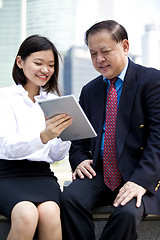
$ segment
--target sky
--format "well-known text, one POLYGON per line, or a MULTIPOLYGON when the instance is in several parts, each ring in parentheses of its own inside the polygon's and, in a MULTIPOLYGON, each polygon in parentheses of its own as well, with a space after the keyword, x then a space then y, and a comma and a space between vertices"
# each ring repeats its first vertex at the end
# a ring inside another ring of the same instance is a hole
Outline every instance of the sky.
MULTIPOLYGON (((87 29, 95 23, 102 20, 106 20, 109 16, 113 16, 112 18, 121 24, 125 27, 128 33, 130 45, 130 53, 137 55, 141 55, 142 51, 142 37, 145 31, 145 25, 158 22, 160 26, 160 0, 73 0, 78 3, 77 6, 77 12, 76 37, 76 45, 84 45, 84 34, 87 29), (104 9, 106 9, 106 17, 100 17, 97 11, 98 7, 97 2, 102 3, 100 7, 103 12, 103 15, 105 15, 104 9), (107 12, 106 6, 106 2, 108 7, 112 3, 114 4, 113 13, 107 12)), ((23 9, 25 9, 26 0, 22 0, 23 9)), ((22 20, 25 19, 25 13, 23 12, 23 16, 22 20)), ((22 27, 24 30, 25 21, 23 25, 22 23, 22 27)), ((22 31, 25 37, 26 32, 22 31)), ((0 0, 0 6, 2 1, 0 0)))
MULTIPOLYGON (((138 55, 141 54, 141 46, 142 44, 141 39, 144 34, 145 30, 145 25, 148 24, 158 22, 160 26, 160 0, 113 0, 114 6, 113 19, 115 20, 124 26, 128 32, 130 44, 130 52, 138 55)), ((79 11, 79 15, 81 15, 80 21, 78 29, 77 37, 77 41, 79 45, 83 44, 84 38, 84 33, 91 25, 100 20, 105 20, 101 19, 97 16, 97 10, 96 0, 79 0, 79 6, 78 4, 79 11)))
POLYGON ((127 29, 130 41, 130 48, 133 52, 138 54, 141 50, 141 39, 144 34, 146 24, 157 23, 159 22, 159 26, 160 24, 160 0, 121 0, 118 2, 123 2, 124 9, 123 12, 125 13, 118 18, 125 27, 127 29))
MULTIPOLYGON (((145 32, 145 25, 157 22, 160 27, 160 0, 73 0, 79 4, 77 4, 77 11, 76 18, 77 16, 76 33, 76 44, 81 46, 84 45, 84 34, 87 29, 95 23, 99 21, 109 19, 111 15, 112 18, 121 24, 125 27, 128 33, 130 45, 130 53, 141 57, 142 51, 142 37, 145 32), (114 5, 113 12, 108 11, 109 8, 105 5, 109 6, 113 3, 114 5), (98 8, 97 1, 100 5, 101 2, 101 10, 99 15, 97 10, 98 8), (106 18, 105 13, 104 8, 106 11, 106 18), (104 15, 103 17, 100 15, 104 15)), ((26 25, 26 15, 25 10, 26 4, 26 0, 22 0, 22 9, 25 11, 22 11, 22 39, 25 39, 26 34, 24 26, 26 25)), ((3 3, 3 0, 0 0, 0 9, 3 3)))

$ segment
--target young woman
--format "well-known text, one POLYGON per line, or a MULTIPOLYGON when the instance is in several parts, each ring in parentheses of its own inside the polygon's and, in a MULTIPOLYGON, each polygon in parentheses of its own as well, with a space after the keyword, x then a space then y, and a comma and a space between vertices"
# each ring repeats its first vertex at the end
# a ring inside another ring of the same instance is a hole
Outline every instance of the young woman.
POLYGON ((68 127, 72 122, 71 117, 65 114, 61 114, 50 119, 46 120, 37 100, 56 97, 53 93, 60 95, 58 84, 59 60, 59 54, 54 45, 47 38, 36 35, 32 35, 23 42, 20 47, 14 63, 13 72, 13 78, 16 84, 10 87, 0 88, 0 184, 0 212, 11 220, 11 228, 7 240, 31 240, 34 236, 37 228, 38 240, 62 240, 61 232, 60 209, 60 195, 61 191, 53 172, 50 169, 50 164, 65 157, 70 147, 70 142, 64 142, 58 137, 62 131, 68 127))

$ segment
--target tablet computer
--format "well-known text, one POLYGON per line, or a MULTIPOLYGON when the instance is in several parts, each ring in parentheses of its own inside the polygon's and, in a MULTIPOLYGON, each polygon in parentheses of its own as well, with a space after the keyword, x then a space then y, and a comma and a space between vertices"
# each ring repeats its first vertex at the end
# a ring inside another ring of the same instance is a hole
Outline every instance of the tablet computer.
POLYGON ((44 113, 48 119, 58 114, 65 113, 69 115, 73 118, 73 123, 62 132, 59 137, 63 140, 75 140, 89 138, 96 137, 97 135, 93 127, 89 121, 86 115, 74 96, 75 95, 65 95, 67 96, 63 96, 51 99, 44 100, 38 101, 38 102, 44 113))

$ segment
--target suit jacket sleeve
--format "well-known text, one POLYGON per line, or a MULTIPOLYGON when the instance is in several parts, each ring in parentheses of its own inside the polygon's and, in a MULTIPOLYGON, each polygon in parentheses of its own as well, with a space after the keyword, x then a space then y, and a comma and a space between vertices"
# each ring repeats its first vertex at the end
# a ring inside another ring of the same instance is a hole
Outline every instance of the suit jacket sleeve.
POLYGON ((102 76, 100 76, 86 84, 82 89, 79 102, 95 130, 97 134, 97 137, 86 139, 75 141, 73 141, 71 147, 69 156, 70 163, 73 170, 77 167, 78 164, 87 159, 93 159, 93 168, 97 164, 100 150, 101 141, 103 126, 105 108, 106 90, 106 85, 104 81, 103 80, 102 76))
MULTIPOLYGON (((92 159, 92 156, 90 144, 90 139, 81 139, 83 140, 78 140, 72 141, 71 147, 69 153, 69 159, 71 166, 72 170, 74 171, 79 164, 83 161, 88 159, 92 159)), ((79 102, 85 112, 85 107, 83 99, 83 95, 84 87, 81 92, 80 99, 80 101, 79 102)))
POLYGON ((130 61, 123 86, 121 97, 119 105, 116 136, 117 156, 119 169, 125 182, 129 180, 138 184, 146 189, 151 193, 155 193, 155 189, 160 178, 160 71, 152 68, 148 68, 135 64, 130 61))
MULTIPOLYGON (((150 68, 150 71, 147 71, 148 75, 143 77, 148 79, 147 84, 145 88, 139 97, 137 97, 141 99, 144 114, 143 119, 145 119, 144 129, 138 129, 144 131, 144 140, 142 137, 142 144, 140 147, 140 149, 143 153, 141 158, 137 164, 134 171, 129 180, 134 182, 142 186, 150 192, 155 193, 155 188, 157 184, 160 179, 160 72, 150 68)), ((139 101, 135 100, 135 107, 137 102, 139 101)), ((141 117, 137 116, 137 119, 141 117)), ((134 134, 137 134, 136 130, 134 134)))

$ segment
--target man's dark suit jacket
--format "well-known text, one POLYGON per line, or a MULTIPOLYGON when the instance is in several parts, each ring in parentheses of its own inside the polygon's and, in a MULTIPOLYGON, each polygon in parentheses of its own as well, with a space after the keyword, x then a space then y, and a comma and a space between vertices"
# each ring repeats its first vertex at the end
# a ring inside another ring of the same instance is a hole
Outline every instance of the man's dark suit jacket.
MULTIPOLYGON (((147 193, 142 197, 145 205, 146 214, 160 214, 160 191, 159 187, 160 183, 160 71, 152 68, 148 68, 135 64, 129 60, 129 64, 124 81, 118 111, 116 131, 116 145, 118 165, 124 182, 131 181, 147 189, 147 193)), ((73 172, 78 164, 87 159, 93 159, 93 168, 96 168, 97 162, 100 161, 100 151, 103 127, 105 117, 106 93, 106 85, 101 75, 84 86, 80 96, 80 103, 98 135, 96 138, 73 141, 70 152, 70 161, 73 172)))

